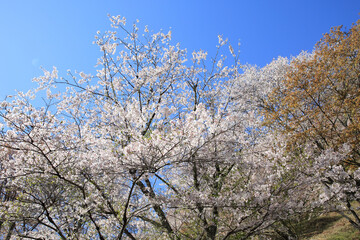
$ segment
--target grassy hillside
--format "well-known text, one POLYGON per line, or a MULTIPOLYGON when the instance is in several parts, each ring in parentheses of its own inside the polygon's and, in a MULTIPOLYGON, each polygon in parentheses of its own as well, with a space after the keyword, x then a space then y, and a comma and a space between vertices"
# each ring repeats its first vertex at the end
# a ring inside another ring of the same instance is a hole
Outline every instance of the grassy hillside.
MULTIPOLYGON (((292 232, 297 236, 299 240, 360 240, 360 231, 356 229, 343 217, 337 213, 327 213, 315 218, 311 220, 303 220, 296 222, 287 223, 287 226, 290 227, 292 232)), ((284 240, 288 238, 282 237, 274 231, 271 231, 261 237, 255 239, 261 239, 284 240)))
POLYGON ((351 224, 344 218, 339 215, 334 213, 331 213, 319 218, 315 220, 313 226, 309 225, 309 232, 304 234, 301 239, 322 240, 360 240, 360 231, 351 226, 351 224))

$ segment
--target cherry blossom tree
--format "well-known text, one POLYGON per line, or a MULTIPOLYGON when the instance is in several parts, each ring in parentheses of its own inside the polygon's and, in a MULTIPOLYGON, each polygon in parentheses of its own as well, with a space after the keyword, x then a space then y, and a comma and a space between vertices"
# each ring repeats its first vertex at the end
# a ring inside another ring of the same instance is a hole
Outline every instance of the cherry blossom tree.
MULTIPOLYGON (((360 218, 355 209, 355 205, 359 203, 359 130, 359 83, 359 21, 347 31, 339 27, 333 28, 318 42, 314 51, 310 54, 304 53, 284 63, 283 69, 286 69, 274 83, 271 91, 264 99, 262 104, 266 124, 278 133, 288 136, 287 144, 290 151, 301 146, 314 145, 312 153, 314 159, 326 156, 321 165, 314 166, 324 186, 325 192, 320 195, 321 200, 327 208, 337 211, 351 222, 353 226, 360 229, 360 218)), ((266 78, 269 74, 262 70, 258 73, 266 78)), ((278 60, 269 65, 276 64, 278 60)))
MULTIPOLYGON (((288 65, 283 58, 261 70, 241 65, 232 46, 220 36, 216 56, 209 59, 205 51, 193 52, 189 62, 187 52, 178 45, 171 45, 171 33, 152 33, 146 28, 140 32, 137 22, 128 30, 125 18, 111 16, 112 30, 97 34, 95 42, 103 54, 97 63, 96 74, 69 71, 67 78, 59 77, 56 68, 51 71, 44 70, 44 75, 34 79, 39 85, 37 89, 11 97, 0 103, 1 131, 0 137, 1 173, 0 235, 6 239, 246 239, 297 213, 317 207, 313 199, 322 193, 319 171, 308 172, 313 168, 311 151, 291 153, 287 151, 284 136, 275 134, 264 125, 259 106, 288 65), (46 95, 44 107, 37 108, 32 103, 32 99, 41 94, 46 95)), ((333 158, 321 157, 325 162, 333 158)))

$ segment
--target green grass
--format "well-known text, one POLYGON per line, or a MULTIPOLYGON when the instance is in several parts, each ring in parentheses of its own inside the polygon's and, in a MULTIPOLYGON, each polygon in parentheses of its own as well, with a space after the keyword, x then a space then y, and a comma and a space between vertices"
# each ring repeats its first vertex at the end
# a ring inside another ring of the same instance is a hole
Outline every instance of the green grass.
MULTIPOLYGON (((297 239, 302 240, 360 240, 360 231, 355 228, 343 217, 337 213, 327 213, 315 218, 309 220, 305 220, 305 219, 289 223, 290 222, 286 223, 288 227, 291 227, 291 232, 296 233, 297 239)), ((270 231, 262 237, 253 239, 262 239, 281 240, 286 239, 282 237, 274 231, 270 231)))
POLYGON ((334 213, 330 213, 325 217, 321 217, 318 219, 320 222, 327 223, 323 225, 320 224, 318 229, 319 233, 314 235, 309 238, 305 237, 301 239, 318 240, 360 240, 360 231, 356 229, 345 219, 334 213))
POLYGON ((322 233, 325 229, 329 229, 332 228, 335 223, 341 219, 341 216, 335 215, 326 215, 311 220, 309 221, 304 222, 298 227, 297 232, 300 232, 299 236, 300 234, 301 239, 308 239, 314 236, 316 236, 322 233))

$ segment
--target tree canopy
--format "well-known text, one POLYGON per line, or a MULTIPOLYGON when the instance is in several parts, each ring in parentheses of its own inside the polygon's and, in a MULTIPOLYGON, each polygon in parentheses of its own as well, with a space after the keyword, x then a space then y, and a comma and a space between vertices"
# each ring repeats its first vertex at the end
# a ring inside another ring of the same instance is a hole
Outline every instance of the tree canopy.
POLYGON ((59 77, 56 68, 35 79, 39 88, 9 98, 0 104, 0 236, 4 239, 248 239, 254 236, 267 236, 269 229, 283 236, 295 237, 285 222, 304 214, 335 210, 341 212, 356 227, 360 228, 360 220, 353 210, 351 216, 346 214, 353 201, 359 201, 360 172, 358 168, 359 94, 358 25, 354 25, 348 33, 336 28, 322 40, 312 54, 301 54, 291 60, 279 58, 263 68, 240 64, 238 53, 226 40, 219 36, 216 56, 210 59, 204 51, 194 51, 188 61, 189 54, 178 45, 171 45, 171 32, 152 33, 145 27, 141 31, 136 22, 128 29, 125 18, 117 16, 110 18, 112 30, 97 35, 96 42, 102 53, 96 68, 96 73, 68 72, 68 77, 59 77), (40 95, 46 95, 44 107, 36 107, 32 100, 40 95), (348 168, 344 161, 354 167, 348 168))
POLYGON ((360 41, 360 30, 359 21, 346 32, 340 27, 335 27, 318 42, 314 51, 311 55, 305 53, 302 58, 296 58, 290 63, 286 75, 279 85, 274 89, 265 102, 266 116, 268 124, 284 133, 291 133, 290 141, 294 143, 313 141, 320 150, 331 148, 337 149, 346 143, 351 145, 352 151, 345 163, 358 167, 360 163, 359 135, 360 137, 360 113, 359 109, 360 101, 360 57, 359 53, 360 41))

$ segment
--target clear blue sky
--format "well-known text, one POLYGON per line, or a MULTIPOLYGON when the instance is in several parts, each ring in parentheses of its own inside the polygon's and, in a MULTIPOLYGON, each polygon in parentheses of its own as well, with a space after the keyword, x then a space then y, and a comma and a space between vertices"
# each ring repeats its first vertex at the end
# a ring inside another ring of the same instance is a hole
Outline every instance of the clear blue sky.
POLYGON ((31 79, 42 74, 40 66, 50 69, 56 65, 60 71, 60 75, 65 76, 67 69, 91 72, 100 53, 97 47, 92 42, 97 30, 103 31, 109 29, 109 23, 107 14, 125 16, 130 23, 137 19, 154 31, 162 29, 166 31, 171 27, 174 42, 180 42, 183 48, 187 48, 189 52, 201 49, 213 52, 217 43, 217 35, 221 34, 235 46, 240 39, 241 45, 240 62, 263 66, 278 56, 286 56, 297 55, 302 50, 312 51, 314 45, 332 26, 343 25, 349 27, 354 22, 360 18, 360 0, 354 0, 216 0, 77 0, 0 0, 0 53, 0 99, 14 93, 14 89, 24 91, 35 86, 31 79))

